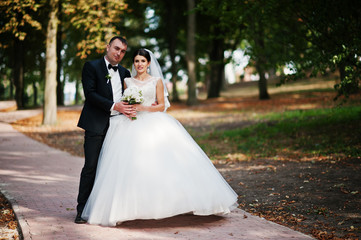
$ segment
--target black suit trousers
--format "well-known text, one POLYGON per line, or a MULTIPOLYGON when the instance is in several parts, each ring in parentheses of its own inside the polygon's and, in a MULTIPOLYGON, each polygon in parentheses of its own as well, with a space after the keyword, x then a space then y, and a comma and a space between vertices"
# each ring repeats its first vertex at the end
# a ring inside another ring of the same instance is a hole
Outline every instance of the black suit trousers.
POLYGON ((82 169, 80 178, 79 191, 77 201, 78 202, 77 209, 78 212, 82 212, 84 208, 88 198, 90 194, 94 183, 98 161, 99 156, 105 136, 106 132, 105 130, 103 134, 96 133, 89 131, 85 131, 84 146, 85 161, 84 166, 82 169))

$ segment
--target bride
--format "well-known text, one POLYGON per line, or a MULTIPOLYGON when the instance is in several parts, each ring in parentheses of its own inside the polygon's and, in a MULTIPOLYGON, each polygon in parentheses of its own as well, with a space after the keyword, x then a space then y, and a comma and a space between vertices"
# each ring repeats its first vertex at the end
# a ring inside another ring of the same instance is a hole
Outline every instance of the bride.
POLYGON ((91 224, 98 224, 106 226, 114 226, 122 222, 137 219, 160 219, 186 213, 191 213, 199 215, 225 214, 237 207, 237 195, 220 174, 207 156, 178 121, 164 111, 170 106, 167 96, 167 92, 159 65, 153 54, 149 50, 139 49, 133 55, 133 77, 125 79, 126 87, 136 87, 143 92, 144 103, 135 105, 137 112, 136 120, 132 120, 122 114, 111 118, 109 128, 101 150, 94 186, 81 216, 91 224), (149 66, 150 74, 146 71, 149 66), (157 100, 157 105, 153 104, 157 100))

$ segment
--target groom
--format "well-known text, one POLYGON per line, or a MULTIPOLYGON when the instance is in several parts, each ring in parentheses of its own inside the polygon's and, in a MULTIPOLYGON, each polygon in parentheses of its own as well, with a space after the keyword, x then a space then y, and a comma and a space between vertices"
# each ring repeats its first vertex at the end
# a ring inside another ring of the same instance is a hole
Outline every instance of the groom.
POLYGON ((124 88, 124 78, 131 76, 129 71, 123 67, 119 65, 125 54, 127 49, 127 41, 120 36, 116 36, 111 39, 106 47, 106 55, 102 58, 84 63, 82 73, 82 82, 85 98, 84 104, 78 124, 78 127, 85 129, 84 147, 85 161, 84 166, 81 172, 78 197, 77 198, 77 214, 74 222, 78 224, 87 223, 81 216, 82 212, 93 187, 99 155, 109 124, 109 118, 114 115, 121 114, 129 116, 133 116, 135 112, 132 106, 122 103, 121 99, 124 88))

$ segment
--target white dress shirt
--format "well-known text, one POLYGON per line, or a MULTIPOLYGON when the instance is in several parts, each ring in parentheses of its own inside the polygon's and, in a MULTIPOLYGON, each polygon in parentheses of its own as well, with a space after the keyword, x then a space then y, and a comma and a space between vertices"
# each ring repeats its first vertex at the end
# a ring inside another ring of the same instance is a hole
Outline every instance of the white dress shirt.
POLYGON ((112 69, 108 69, 108 64, 110 64, 105 57, 104 57, 108 71, 108 72, 111 77, 110 81, 111 83, 113 95, 113 101, 114 103, 112 107, 111 108, 111 115, 118 115, 119 113, 118 111, 114 110, 113 111, 115 103, 120 102, 122 97, 122 88, 120 76, 119 71, 115 71, 111 68, 112 69))

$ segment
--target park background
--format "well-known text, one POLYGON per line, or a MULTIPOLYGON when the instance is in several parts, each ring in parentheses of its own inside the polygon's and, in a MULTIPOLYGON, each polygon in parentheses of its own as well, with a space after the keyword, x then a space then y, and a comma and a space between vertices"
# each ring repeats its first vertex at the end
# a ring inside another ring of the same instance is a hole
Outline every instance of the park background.
POLYGON ((294 228, 321 239, 359 239, 361 230, 360 201, 360 124, 361 116, 360 101, 361 1, 275 1, 204 0, 170 1, 163 0, 117 1, 108 0, 98 1, 33 0, 9 1, 0 2, 0 75, 0 99, 17 103, 5 111, 42 108, 44 113, 36 117, 12 123, 14 127, 40 141, 80 156, 82 152, 82 131, 76 128, 76 123, 83 100, 81 84, 81 70, 84 62, 103 56, 106 44, 113 35, 122 35, 128 40, 129 49, 121 65, 131 69, 131 52, 140 47, 145 47, 155 52, 168 83, 172 106, 169 112, 182 122, 218 167, 230 175, 226 178, 240 196, 240 207, 268 219, 294 228), (64 105, 74 106, 73 110, 64 111, 64 105))

